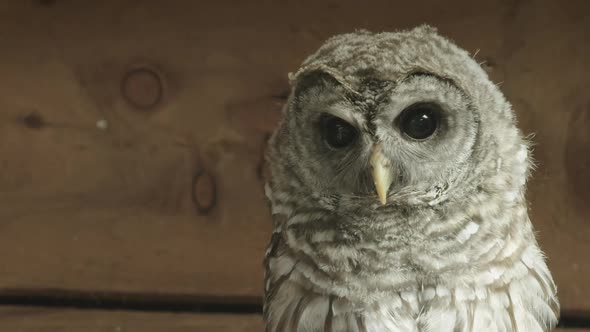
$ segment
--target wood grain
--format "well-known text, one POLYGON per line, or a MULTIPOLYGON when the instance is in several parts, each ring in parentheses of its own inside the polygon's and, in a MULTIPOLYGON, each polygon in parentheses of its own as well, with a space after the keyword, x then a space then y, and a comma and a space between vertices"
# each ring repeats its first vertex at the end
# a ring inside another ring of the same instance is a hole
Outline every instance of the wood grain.
POLYGON ((264 330, 261 316, 256 315, 195 314, 159 313, 129 312, 121 311, 104 311, 65 309, 55 309, 8 307, 0 307, 0 330, 5 331, 34 332, 78 332, 82 331, 91 332, 260 332, 264 330))
POLYGON ((355 0, 315 1, 211 1, 162 3, 155 1, 106 1, 90 4, 68 0, 4 2, 0 5, 0 244, 0 293, 56 289, 98 293, 181 294, 252 299, 259 303, 262 290, 261 260, 271 228, 260 177, 263 143, 278 119, 281 100, 288 89, 286 76, 328 36, 357 29, 394 30, 428 22, 475 54, 514 104, 525 133, 535 133, 535 154, 539 165, 530 187, 531 214, 557 282, 563 311, 590 311, 590 248, 589 199, 587 133, 590 105, 587 89, 590 83, 589 7, 588 1, 491 1, 484 4, 461 0, 447 2, 415 1, 400 7, 393 2, 384 0, 361 6, 355 0), (152 71, 157 79, 142 77, 127 87, 123 82, 128 72, 152 71), (198 192, 207 209, 195 205, 193 193, 198 192), (207 181, 195 184, 196 174, 208 174, 207 181))

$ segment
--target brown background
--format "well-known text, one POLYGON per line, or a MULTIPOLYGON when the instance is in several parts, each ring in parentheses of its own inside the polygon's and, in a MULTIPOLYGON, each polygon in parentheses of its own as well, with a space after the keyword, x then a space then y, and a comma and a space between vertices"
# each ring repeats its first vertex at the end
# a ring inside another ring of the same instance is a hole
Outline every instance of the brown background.
POLYGON ((590 328, 590 74, 590 1, 368 1, 349 0, 321 1, 107 1, 4 1, 0 5, 0 304, 0 331, 261 331, 260 312, 262 285, 262 258, 271 226, 262 188, 262 153, 265 141, 277 121, 280 106, 288 92, 287 73, 296 70, 301 61, 331 35, 362 28, 378 31, 396 30, 427 22, 474 54, 512 102, 524 132, 535 134, 535 156, 539 164, 530 187, 531 215, 557 282, 565 325, 590 328))

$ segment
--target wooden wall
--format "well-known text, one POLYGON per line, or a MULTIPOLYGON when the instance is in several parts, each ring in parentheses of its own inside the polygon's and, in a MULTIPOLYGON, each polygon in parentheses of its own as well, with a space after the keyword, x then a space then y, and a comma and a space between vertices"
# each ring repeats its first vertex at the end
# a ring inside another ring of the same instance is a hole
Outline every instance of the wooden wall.
POLYGON ((394 1, 390 0, 278 1, 123 1, 26 0, 0 3, 0 304, 0 331, 261 331, 262 258, 271 226, 262 188, 262 151, 288 90, 286 73, 296 70, 301 61, 331 35, 361 28, 385 32, 429 22, 477 57, 513 103, 524 131, 535 134, 535 155, 539 165, 529 191, 532 218, 558 284, 565 326, 590 327, 590 18, 590 1, 513 1, 394 1))

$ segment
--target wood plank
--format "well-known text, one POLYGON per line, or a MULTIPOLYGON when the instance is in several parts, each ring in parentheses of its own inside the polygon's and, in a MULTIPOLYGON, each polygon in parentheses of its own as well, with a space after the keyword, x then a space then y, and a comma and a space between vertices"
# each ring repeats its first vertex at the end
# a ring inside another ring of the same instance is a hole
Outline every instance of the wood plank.
POLYGON ((261 316, 257 315, 198 314, 128 312, 122 311, 105 311, 65 309, 54 309, 15 307, 0 307, 0 330, 5 331, 36 332, 77 332, 81 331, 94 332, 184 332, 257 332, 264 330, 261 316))
POLYGON ((363 27, 373 30, 393 30, 430 22, 480 58, 515 106, 525 133, 536 133, 535 155, 540 163, 531 186, 532 215, 557 282, 564 311, 590 310, 590 262, 585 256, 590 250, 590 226, 588 222, 590 137, 587 130, 590 120, 590 101, 584 87, 590 86, 590 44, 579 42, 588 39, 587 20, 589 1, 488 2, 484 4, 463 0, 440 3, 433 1, 410 2, 401 10, 391 1, 374 1, 371 6, 359 6, 354 0, 286 2, 259 1, 257 5, 238 1, 178 2, 164 6, 158 1, 83 3, 71 1, 2 2, 0 11, 0 213, 0 279, 0 293, 54 289, 93 292, 243 297, 257 302, 262 291, 261 260, 271 228, 259 173, 263 141, 277 121, 280 98, 286 92, 286 73, 295 70, 302 59, 330 35, 363 27), (193 180, 203 172, 211 177, 193 190, 193 180), (201 210, 193 203, 193 191, 198 193, 201 210))

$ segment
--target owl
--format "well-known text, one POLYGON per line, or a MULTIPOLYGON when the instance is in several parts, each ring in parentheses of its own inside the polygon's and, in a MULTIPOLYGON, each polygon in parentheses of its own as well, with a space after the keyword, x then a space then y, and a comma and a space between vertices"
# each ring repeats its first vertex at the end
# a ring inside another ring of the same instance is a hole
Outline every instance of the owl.
POLYGON ((530 144, 516 126, 511 106, 473 58, 428 25, 393 33, 357 32, 335 36, 324 43, 290 78, 292 88, 279 124, 269 143, 267 157, 270 174, 265 190, 271 206, 273 230, 265 260, 264 317, 267 331, 360 331, 528 331, 551 331, 557 324, 559 309, 555 285, 537 241, 528 215, 524 189, 531 167, 530 144))

